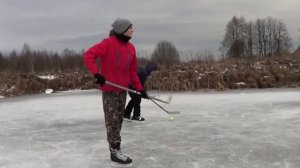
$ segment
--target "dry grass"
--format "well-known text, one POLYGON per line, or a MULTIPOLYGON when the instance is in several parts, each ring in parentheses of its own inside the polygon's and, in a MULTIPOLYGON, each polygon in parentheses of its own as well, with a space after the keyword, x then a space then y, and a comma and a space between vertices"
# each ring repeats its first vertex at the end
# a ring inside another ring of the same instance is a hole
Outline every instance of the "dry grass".
MULTIPOLYGON (((146 84, 147 90, 172 91, 193 91, 201 89, 214 89, 222 91, 228 89, 264 88, 295 87, 300 87, 300 56, 292 56, 268 59, 253 59, 249 60, 235 59, 230 59, 218 61, 194 61, 166 67, 161 66, 159 71, 153 72, 146 84)), ((42 79, 38 77, 39 74, 14 74, 2 72, 0 78, 0 95, 5 96, 14 96, 27 94, 44 92, 48 87, 56 91, 62 91, 72 89, 89 89, 98 87, 93 82, 94 80, 92 76, 83 72, 74 72, 55 74, 51 74, 57 77, 54 79, 42 79)))
POLYGON ((231 89, 254 88, 263 88, 296 87, 300 87, 300 62, 299 57, 281 57, 276 59, 272 58, 266 59, 253 59, 249 60, 241 59, 230 59, 212 62, 214 61, 207 62, 195 61, 185 64, 171 66, 167 69, 161 68, 161 70, 153 74, 146 84, 149 89, 176 91, 192 91, 202 89, 215 89, 220 90, 231 89))

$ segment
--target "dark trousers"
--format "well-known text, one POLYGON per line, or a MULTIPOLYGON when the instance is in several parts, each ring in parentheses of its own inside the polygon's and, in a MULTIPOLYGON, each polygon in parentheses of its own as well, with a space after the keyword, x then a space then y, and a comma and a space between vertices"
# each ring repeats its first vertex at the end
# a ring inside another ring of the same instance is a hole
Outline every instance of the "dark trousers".
POLYGON ((140 107, 141 101, 141 96, 135 94, 130 92, 128 92, 131 98, 127 105, 125 109, 125 114, 124 112, 125 117, 130 117, 131 115, 132 109, 133 111, 133 116, 136 117, 140 116, 141 106, 140 107))
POLYGON ((115 149, 119 149, 120 148, 121 140, 120 132, 121 132, 122 125, 124 113, 124 109, 126 104, 126 97, 127 93, 125 92, 118 93, 114 92, 102 92, 103 106, 104 113, 105 117, 105 124, 107 131, 107 139, 111 148, 115 149))

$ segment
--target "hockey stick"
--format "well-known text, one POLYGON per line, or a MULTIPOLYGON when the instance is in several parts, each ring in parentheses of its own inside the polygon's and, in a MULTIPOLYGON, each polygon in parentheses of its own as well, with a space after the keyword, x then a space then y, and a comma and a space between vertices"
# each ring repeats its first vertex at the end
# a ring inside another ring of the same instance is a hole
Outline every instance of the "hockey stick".
MULTIPOLYGON (((141 94, 140 92, 124 87, 116 84, 109 81, 106 81, 105 84, 107 84, 123 90, 139 95, 141 94)), ((154 100, 159 101, 163 103, 170 104, 171 100, 172 100, 172 96, 170 94, 168 97, 167 101, 163 100, 160 99, 155 97, 151 96, 148 95, 149 98, 154 100)))
POLYGON ((180 114, 180 111, 168 111, 165 109, 151 98, 149 99, 164 111, 168 114, 180 114))
POLYGON ((158 98, 152 96, 148 96, 148 97, 157 101, 159 101, 166 104, 170 104, 170 103, 172 99, 172 95, 168 95, 168 97, 166 101, 164 100, 162 100, 158 98))

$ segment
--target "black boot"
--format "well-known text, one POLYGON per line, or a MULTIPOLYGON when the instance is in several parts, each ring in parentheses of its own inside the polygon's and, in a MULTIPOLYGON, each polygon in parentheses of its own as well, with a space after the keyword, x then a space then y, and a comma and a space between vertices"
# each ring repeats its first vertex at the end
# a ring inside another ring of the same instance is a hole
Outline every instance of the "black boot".
POLYGON ((111 152, 111 165, 115 167, 132 167, 132 159, 125 155, 124 155, 120 149, 119 150, 117 149, 112 149, 111 152))
POLYGON ((144 118, 140 116, 133 116, 131 119, 131 120, 136 121, 140 121, 141 122, 145 121, 145 118, 144 118))
POLYGON ((110 148, 111 156, 111 166, 116 167, 132 167, 132 159, 127 156, 123 154, 120 148, 120 145, 118 145, 118 146, 114 148, 110 148))

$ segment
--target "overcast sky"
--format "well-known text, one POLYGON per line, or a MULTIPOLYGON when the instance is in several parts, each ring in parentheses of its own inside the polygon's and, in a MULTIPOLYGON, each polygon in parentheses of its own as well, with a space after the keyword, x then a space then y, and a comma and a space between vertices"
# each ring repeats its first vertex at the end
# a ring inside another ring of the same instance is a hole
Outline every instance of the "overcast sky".
POLYGON ((152 0, 148 1, 134 0, 22 0, 0 0, 0 51, 10 51, 14 49, 20 50, 25 42, 35 49, 43 49, 59 51, 65 48, 68 48, 77 50, 86 49, 95 43, 100 41, 107 36, 111 27, 111 23, 118 17, 127 18, 133 22, 135 32, 132 41, 135 44, 138 51, 152 51, 160 40, 167 40, 173 43, 179 51, 184 51, 188 50, 201 52, 205 50, 216 52, 220 46, 225 30, 227 22, 234 16, 244 16, 247 21, 254 21, 258 18, 265 18, 268 16, 275 18, 282 19, 287 26, 289 33, 294 42, 294 46, 298 46, 300 39, 300 19, 299 0, 188 0, 152 0))

